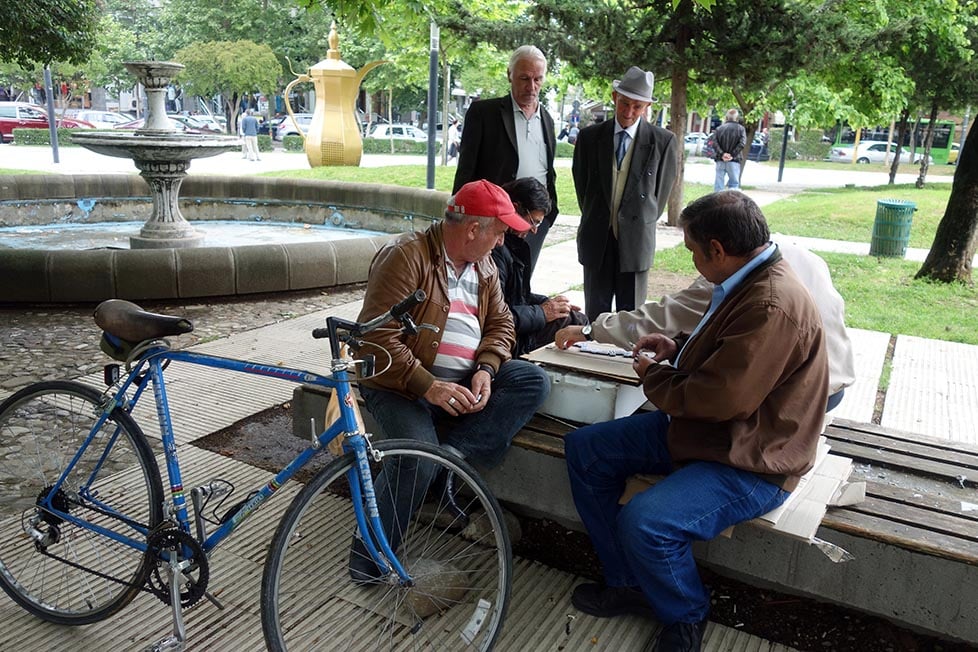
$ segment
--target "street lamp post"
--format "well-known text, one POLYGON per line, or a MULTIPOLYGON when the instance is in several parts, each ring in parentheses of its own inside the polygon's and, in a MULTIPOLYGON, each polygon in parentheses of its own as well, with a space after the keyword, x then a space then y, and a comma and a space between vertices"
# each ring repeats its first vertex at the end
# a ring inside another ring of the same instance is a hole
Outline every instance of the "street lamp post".
POLYGON ((783 136, 782 139, 778 175, 778 183, 782 181, 784 167, 786 155, 786 150, 789 133, 791 117, 795 106, 793 93, 789 88, 788 92, 790 98, 786 108, 787 112, 785 115, 783 136))
POLYGON ((427 109, 428 113, 427 129, 428 133, 427 152, 427 189, 435 189, 435 156, 437 107, 438 65, 439 27, 432 19, 430 26, 429 81, 427 109))

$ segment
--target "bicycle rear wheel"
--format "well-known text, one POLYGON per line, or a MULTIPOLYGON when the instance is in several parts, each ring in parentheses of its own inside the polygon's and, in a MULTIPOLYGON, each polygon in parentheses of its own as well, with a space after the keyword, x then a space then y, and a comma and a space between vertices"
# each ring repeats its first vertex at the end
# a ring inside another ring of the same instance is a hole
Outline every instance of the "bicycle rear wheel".
MULTIPOLYGON (((266 561, 262 584, 262 625, 269 651, 336 650, 491 650, 500 630, 511 590, 512 560, 510 542, 499 505, 482 480, 470 466, 436 446, 408 440, 388 440, 374 445, 383 455, 384 482, 376 482, 378 498, 397 502, 396 487, 410 487, 417 510, 400 528, 404 534, 395 554, 415 581, 413 586, 399 586, 396 575, 378 577, 375 581, 355 583, 351 578, 351 546, 359 537, 346 474, 356 465, 352 452, 327 466, 296 496, 276 530, 266 561), (429 485, 429 480, 451 472, 455 479, 454 505, 466 513, 463 518, 446 501, 443 481, 429 485)), ((381 465, 373 464, 375 479, 381 465)))
POLYGON ((37 617, 60 624, 81 625, 105 619, 127 605, 144 585, 151 567, 143 552, 58 516, 40 504, 50 494, 55 509, 118 534, 144 541, 146 529, 157 526, 162 518, 162 488, 158 467, 145 437, 131 417, 119 409, 114 410, 69 472, 59 490, 52 489, 89 436, 101 412, 99 392, 74 381, 41 382, 23 389, 0 404, 0 585, 13 600, 37 617))

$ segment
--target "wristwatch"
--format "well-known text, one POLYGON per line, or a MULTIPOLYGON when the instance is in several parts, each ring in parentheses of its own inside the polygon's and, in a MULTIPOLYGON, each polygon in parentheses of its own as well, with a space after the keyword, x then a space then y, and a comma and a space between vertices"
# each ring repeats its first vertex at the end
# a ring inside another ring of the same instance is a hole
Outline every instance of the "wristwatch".
POLYGON ((594 339, 592 332, 592 326, 589 322, 589 324, 583 326, 581 332, 588 341, 593 341, 594 339))

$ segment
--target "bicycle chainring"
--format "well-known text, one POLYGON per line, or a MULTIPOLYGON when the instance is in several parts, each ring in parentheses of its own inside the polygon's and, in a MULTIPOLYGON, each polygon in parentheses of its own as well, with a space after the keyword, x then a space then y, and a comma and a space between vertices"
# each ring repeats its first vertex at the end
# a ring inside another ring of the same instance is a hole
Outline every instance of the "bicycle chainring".
POLYGON ((191 565, 183 571, 180 592, 180 602, 182 607, 190 607, 197 603, 205 594, 209 579, 209 563, 205 553, 195 538, 177 527, 171 522, 166 522, 153 530, 147 537, 147 555, 151 556, 155 566, 147 582, 150 591, 166 605, 171 605, 170 581, 171 577, 169 559, 171 554, 177 554, 180 560, 191 560, 191 565), (189 550, 189 556, 183 552, 189 550))

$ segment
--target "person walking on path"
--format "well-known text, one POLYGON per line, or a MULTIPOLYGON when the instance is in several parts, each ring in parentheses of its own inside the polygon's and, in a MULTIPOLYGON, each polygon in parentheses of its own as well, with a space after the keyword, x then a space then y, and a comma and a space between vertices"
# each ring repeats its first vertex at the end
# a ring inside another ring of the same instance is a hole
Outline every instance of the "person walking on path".
POLYGON ((739 113, 737 109, 729 109, 725 116, 725 121, 713 134, 715 170, 714 193, 723 189, 725 182, 728 189, 735 189, 740 187, 741 161, 741 154, 746 144, 746 130, 739 122, 739 113))
POLYGON ((523 177, 535 178, 548 189, 552 208, 536 231, 526 237, 531 253, 530 274, 534 269, 547 234, 558 214, 554 162, 556 148, 555 129, 552 118, 539 102, 539 93, 546 76, 547 60, 536 46, 522 45, 512 53, 507 70, 511 93, 501 97, 474 102, 465 114, 458 162, 452 192, 457 192, 464 184, 479 179, 485 179, 498 185, 523 177))
POLYGON ((654 259, 656 222, 666 205, 678 172, 679 152, 674 135, 669 131, 648 123, 643 117, 653 101, 654 75, 633 65, 623 77, 612 84, 616 118, 581 129, 574 151, 573 174, 578 200, 582 213, 577 235, 578 258, 584 269, 585 310, 589 320, 611 310, 613 298, 617 310, 631 310, 645 302, 648 284, 648 271, 654 259))
POLYGON ((581 428, 565 436, 565 452, 573 500, 601 562, 604 582, 579 584, 572 593, 572 604, 581 611, 599 618, 631 613, 655 617, 664 627, 647 649, 657 652, 698 652, 710 609, 710 593, 702 582, 693 556, 692 541, 712 539, 727 528, 767 513, 782 504, 814 462, 828 397, 827 352, 821 318, 812 296, 771 241, 768 227, 759 207, 743 193, 735 191, 707 195, 686 206, 679 221, 697 270, 715 286, 709 308, 690 335, 674 339, 657 332, 636 341, 633 366, 647 397, 659 409, 581 428), (641 472, 666 476, 620 506, 619 502, 628 477, 641 472))
POLYGON ((258 142, 258 120, 255 118, 253 109, 248 109, 241 122, 241 132, 243 136, 247 157, 249 161, 259 161, 258 142))

